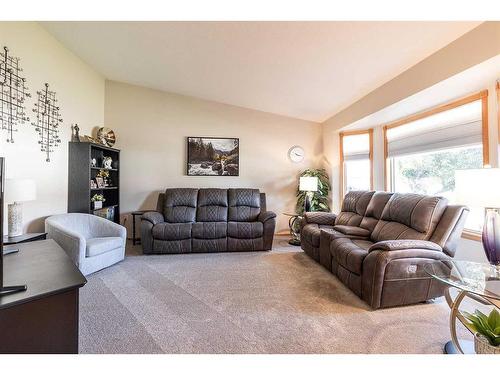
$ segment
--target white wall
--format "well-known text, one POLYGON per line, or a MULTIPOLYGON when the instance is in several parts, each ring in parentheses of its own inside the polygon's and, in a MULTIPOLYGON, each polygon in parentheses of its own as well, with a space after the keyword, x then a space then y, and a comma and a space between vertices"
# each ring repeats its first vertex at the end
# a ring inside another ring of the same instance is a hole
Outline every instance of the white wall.
POLYGON ((105 123, 117 133, 116 147, 121 149, 121 213, 126 214, 138 209, 150 209, 155 207, 158 193, 168 187, 243 187, 258 188, 267 194, 268 209, 275 211, 278 216, 277 232, 287 230, 287 218, 280 214, 294 211, 296 199, 297 174, 307 168, 320 166, 322 153, 321 124, 279 116, 266 113, 159 91, 117 82, 106 81, 105 123), (186 176, 186 141, 187 136, 208 136, 235 137, 240 139, 240 176, 230 177, 186 176), (294 145, 300 145, 305 149, 306 160, 299 164, 292 163, 287 156, 288 149, 294 145))
POLYGON ((24 213, 25 231, 43 231, 43 219, 52 214, 67 212, 68 157, 68 142, 71 137, 71 123, 78 123, 81 129, 81 134, 90 134, 91 129, 96 126, 102 126, 104 117, 104 79, 64 47, 35 22, 0 22, 0 48, 7 46, 13 56, 19 57, 32 97, 26 101, 27 113, 31 121, 18 127, 19 131, 15 135, 15 144, 6 143, 7 131, 0 131, 0 156, 6 156, 7 178, 33 178, 37 186, 37 201, 24 203, 24 213), (43 89, 45 81, 50 84, 50 88, 56 92, 59 100, 60 112, 64 121, 60 128, 61 144, 51 156, 51 162, 47 163, 45 156, 39 149, 37 133, 30 123, 35 120, 32 110, 36 97, 36 91, 43 89))

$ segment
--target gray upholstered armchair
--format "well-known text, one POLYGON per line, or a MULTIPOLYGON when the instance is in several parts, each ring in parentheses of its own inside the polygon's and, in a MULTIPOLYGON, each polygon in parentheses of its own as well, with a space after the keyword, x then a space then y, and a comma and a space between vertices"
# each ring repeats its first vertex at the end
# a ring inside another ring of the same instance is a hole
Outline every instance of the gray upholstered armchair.
POLYGON ((103 218, 94 215, 79 213, 70 213, 48 217, 45 222, 45 229, 49 238, 53 239, 62 247, 84 275, 87 275, 110 266, 124 259, 126 239, 126 229, 120 225, 103 218))

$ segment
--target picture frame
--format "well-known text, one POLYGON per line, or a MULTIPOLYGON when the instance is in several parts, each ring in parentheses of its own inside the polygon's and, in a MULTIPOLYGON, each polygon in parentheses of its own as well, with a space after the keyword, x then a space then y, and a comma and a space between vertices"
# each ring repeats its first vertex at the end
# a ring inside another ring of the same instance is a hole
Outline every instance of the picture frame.
POLYGON ((103 188, 105 187, 105 183, 103 178, 101 177, 96 177, 96 181, 98 189, 99 188, 103 188))
POLYGON ((239 152, 240 142, 239 138, 227 137, 195 137, 189 136, 187 139, 187 155, 186 172, 188 176, 239 176, 240 167, 239 164, 239 152))
POLYGON ((98 186, 95 180, 93 179, 91 179, 90 182, 90 187, 91 189, 95 189, 99 187, 98 186))

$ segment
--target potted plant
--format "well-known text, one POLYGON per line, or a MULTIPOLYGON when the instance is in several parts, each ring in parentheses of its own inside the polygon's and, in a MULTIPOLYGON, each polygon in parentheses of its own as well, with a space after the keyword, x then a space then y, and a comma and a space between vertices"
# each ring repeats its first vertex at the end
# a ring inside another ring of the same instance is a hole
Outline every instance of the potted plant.
POLYGON ((105 200, 104 196, 101 194, 95 194, 91 199, 92 204, 93 202, 94 209, 101 209, 102 207, 102 205, 105 200))
POLYGON ((492 308, 494 309, 487 315, 477 310, 472 314, 465 312, 463 314, 468 321, 467 326, 475 333, 474 338, 475 350, 477 354, 500 354, 500 314, 496 308, 492 308))
MULTIPOLYGON (((307 169, 300 174, 299 177, 317 177, 318 181, 318 191, 312 192, 311 199, 311 211, 320 211, 329 212, 330 210, 328 199, 328 195, 331 188, 328 175, 325 169, 307 169)), ((302 214, 304 210, 304 202, 307 192, 301 191, 297 188, 297 198, 296 211, 298 214, 302 214)))

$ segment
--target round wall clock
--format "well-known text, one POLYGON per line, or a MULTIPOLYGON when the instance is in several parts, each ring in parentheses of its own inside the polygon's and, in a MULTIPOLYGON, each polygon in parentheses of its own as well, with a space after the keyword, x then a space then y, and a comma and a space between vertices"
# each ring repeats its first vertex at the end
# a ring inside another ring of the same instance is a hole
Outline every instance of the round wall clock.
POLYGON ((305 152, 303 148, 300 146, 294 146, 289 149, 288 154, 289 157, 292 162, 298 163, 303 161, 305 156, 305 152))

